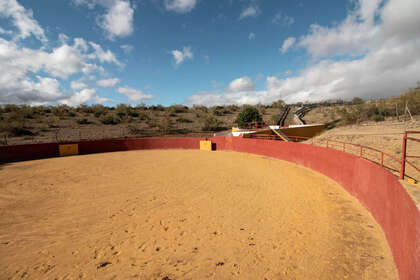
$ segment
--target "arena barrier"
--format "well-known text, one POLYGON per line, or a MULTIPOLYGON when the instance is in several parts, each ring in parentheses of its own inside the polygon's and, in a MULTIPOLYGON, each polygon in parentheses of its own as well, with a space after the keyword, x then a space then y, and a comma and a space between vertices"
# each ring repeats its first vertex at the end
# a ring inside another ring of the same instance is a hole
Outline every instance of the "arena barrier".
MULTIPOLYGON (((156 138, 105 140, 65 143, 66 144, 78 144, 78 154, 85 154, 120 151, 148 149, 200 149, 200 140, 211 140, 213 150, 228 150, 256 154, 275 158, 295 163, 310 168, 331 178, 341 185, 352 195, 357 198, 372 215, 382 228, 393 254, 394 261, 398 270, 400 279, 405 280, 420 279, 420 212, 411 198, 395 176, 387 170, 372 162, 344 152, 333 149, 299 143, 221 136, 207 139, 199 138, 156 138)), ((8 146, 0 146, 0 162, 6 162, 27 160, 60 156, 59 144, 55 143, 39 144, 8 146)))

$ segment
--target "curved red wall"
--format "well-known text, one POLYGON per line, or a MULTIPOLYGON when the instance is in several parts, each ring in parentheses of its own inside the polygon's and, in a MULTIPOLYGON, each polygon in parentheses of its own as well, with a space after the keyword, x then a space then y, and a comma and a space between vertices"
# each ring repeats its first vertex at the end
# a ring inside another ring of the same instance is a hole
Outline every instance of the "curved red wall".
MULTIPOLYGON (((420 279, 420 213, 415 204, 395 176, 385 169, 367 160, 337 150, 304 144, 256 139, 246 139, 238 137, 213 137, 209 140, 213 141, 216 150, 230 150, 257 154, 276 158, 299 164, 312 169, 325 175, 336 181, 361 202, 372 214, 384 231, 393 255, 401 280, 407 280, 420 279)), ((200 138, 145 138, 141 139, 105 140, 79 142, 79 153, 84 154, 143 149, 198 149, 200 138)), ((58 143, 43 144, 8 146, 0 146, 0 162, 6 162, 58 156, 58 143)))
POLYGON ((361 202, 370 212, 383 229, 393 254, 394 259, 401 280, 409 280, 420 279, 420 212, 411 198, 395 176, 387 170, 372 162, 338 150, 298 143, 253 139, 246 139, 238 137, 215 137, 210 140, 216 143, 217 148, 262 155, 276 158, 299 164, 312 169, 325 175, 336 181, 361 202))

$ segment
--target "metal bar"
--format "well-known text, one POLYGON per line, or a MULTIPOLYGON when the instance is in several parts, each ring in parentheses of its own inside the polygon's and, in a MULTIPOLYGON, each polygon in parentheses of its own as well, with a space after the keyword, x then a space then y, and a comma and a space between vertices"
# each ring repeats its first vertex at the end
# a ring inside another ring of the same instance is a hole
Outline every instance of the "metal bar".
POLYGON ((420 142, 420 139, 417 138, 407 137, 407 140, 412 140, 413 141, 420 142))
POLYGON ((363 157, 363 146, 360 146, 360 157, 363 157))
POLYGON ((420 172, 420 169, 418 168, 412 163, 406 160, 406 163, 412 167, 417 171, 420 172))
POLYGON ((406 158, 420 158, 420 156, 414 156, 406 155, 406 158))
POLYGON ((406 130, 403 137, 402 152, 401 164, 400 173, 400 179, 404 179, 406 156, 406 150, 407 136, 407 132, 406 130))

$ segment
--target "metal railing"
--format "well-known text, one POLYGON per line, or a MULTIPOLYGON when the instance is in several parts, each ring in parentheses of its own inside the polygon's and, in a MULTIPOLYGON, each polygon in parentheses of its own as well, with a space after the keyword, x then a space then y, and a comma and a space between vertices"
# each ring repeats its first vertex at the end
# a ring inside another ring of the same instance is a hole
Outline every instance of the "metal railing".
POLYGON ((405 131, 403 139, 402 151, 402 155, 400 173, 400 179, 404 179, 405 175, 405 171, 406 165, 407 164, 412 167, 418 172, 420 173, 420 168, 418 168, 412 163, 407 160, 407 158, 420 158, 420 156, 418 155, 407 155, 407 140, 415 141, 416 142, 420 142, 420 139, 418 138, 409 137, 408 135, 411 134, 420 134, 420 131, 405 131))
POLYGON ((414 179, 420 179, 420 168, 416 166, 413 162, 408 161, 407 158, 420 158, 420 155, 407 155, 407 140, 411 140, 413 141, 420 142, 420 139, 406 136, 409 134, 420 134, 420 131, 406 131, 404 134, 403 141, 401 159, 398 159, 397 157, 385 152, 378 149, 358 144, 350 143, 337 140, 325 139, 316 139, 312 138, 309 144, 318 145, 320 141, 320 146, 324 143, 327 148, 332 148, 340 150, 353 154, 365 159, 369 160, 378 164, 382 167, 386 168, 392 171, 399 176, 400 179, 404 179, 407 175, 406 168, 407 165, 411 167, 417 174, 413 176, 408 176, 414 179))
MULTIPOLYGON (((309 140, 307 144, 322 146, 329 148, 332 148, 355 155, 378 164, 382 167, 386 168, 393 172, 401 178, 399 179, 404 179, 407 175, 406 170, 407 165, 411 167, 417 174, 413 176, 407 176, 414 179, 420 180, 420 168, 416 166, 413 162, 408 161, 407 158, 414 158, 419 159, 420 155, 407 155, 407 140, 411 141, 420 142, 419 138, 408 137, 411 134, 420 134, 420 131, 405 131, 403 139, 401 160, 395 156, 375 148, 353 143, 336 140, 311 138, 296 136, 288 136, 289 139, 294 142, 300 142, 309 140)), ((284 141, 279 136, 275 135, 253 133, 251 134, 246 134, 242 137, 247 138, 262 139, 284 141)))
POLYGON ((255 121, 257 122, 252 122, 244 123, 243 126, 244 129, 254 129, 263 128, 267 126, 265 122, 263 121, 255 121))
MULTIPOLYGON (((318 139, 314 140, 312 137, 311 142, 312 145, 317 145, 316 141, 325 143, 326 148, 333 148, 345 152, 356 155, 360 157, 377 163, 383 167, 387 168, 396 172, 399 170, 399 166, 401 162, 399 159, 392 155, 375 148, 370 147, 358 144, 350 143, 337 140, 325 139, 318 139), (396 162, 397 165, 391 164, 396 162)), ((322 146, 322 143, 319 145, 322 146)))

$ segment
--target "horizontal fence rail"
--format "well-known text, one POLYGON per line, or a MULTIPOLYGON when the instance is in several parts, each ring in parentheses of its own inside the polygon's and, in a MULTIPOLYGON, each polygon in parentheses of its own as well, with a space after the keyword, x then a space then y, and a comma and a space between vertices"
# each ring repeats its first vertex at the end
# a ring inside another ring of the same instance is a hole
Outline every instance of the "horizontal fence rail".
MULTIPOLYGON (((420 155, 407 155, 407 141, 420 142, 420 138, 409 137, 410 134, 420 134, 420 131, 406 131, 404 134, 402 152, 401 160, 395 156, 375 148, 358 144, 336 140, 326 139, 318 139, 299 136, 288 136, 289 139, 294 142, 299 142, 306 141, 310 139, 309 144, 328 147, 326 148, 332 148, 346 152, 374 162, 387 169, 399 175, 400 179, 404 179, 407 175, 406 170, 406 166, 409 166, 418 173, 416 174, 414 179, 420 180, 420 168, 416 166, 413 162, 411 162, 406 158, 419 159, 420 155)), ((275 135, 267 134, 252 133, 243 135, 244 138, 262 139, 284 141, 279 136, 275 135)))
POLYGON ((400 179, 404 179, 406 175, 407 177, 406 170, 407 165, 414 169, 417 173, 416 178, 414 179, 419 179, 420 173, 420 168, 416 166, 413 162, 408 161, 407 158, 420 158, 420 155, 407 155, 407 140, 412 140, 420 143, 420 139, 406 136, 411 133, 420 134, 420 131, 405 131, 403 141, 402 156, 400 160, 397 157, 385 152, 378 149, 358 144, 341 141, 337 140, 325 139, 316 139, 312 138, 309 144, 315 145, 324 146, 328 148, 333 148, 345 152, 357 155, 362 158, 369 160, 378 164, 382 167, 386 168, 394 172, 399 174, 400 179))
MULTIPOLYGON (((299 142, 306 141, 310 139, 309 144, 331 148, 359 156, 360 157, 372 161, 389 170, 399 175, 400 179, 404 179, 407 175, 406 166, 409 166, 418 173, 412 178, 415 179, 420 180, 420 168, 416 166, 413 162, 408 161, 407 158, 418 159, 420 155, 407 155, 407 141, 420 142, 420 138, 409 137, 410 134, 420 134, 420 131, 406 131, 404 134, 401 160, 397 157, 378 149, 358 144, 336 140, 326 139, 318 139, 299 136, 286 136, 293 142, 299 142)), ((258 133, 251 133, 242 135, 245 138, 261 139, 283 141, 278 135, 267 134, 263 134, 256 132, 258 133)))

